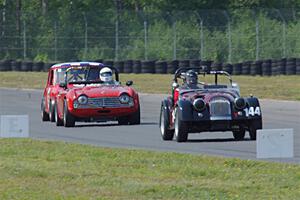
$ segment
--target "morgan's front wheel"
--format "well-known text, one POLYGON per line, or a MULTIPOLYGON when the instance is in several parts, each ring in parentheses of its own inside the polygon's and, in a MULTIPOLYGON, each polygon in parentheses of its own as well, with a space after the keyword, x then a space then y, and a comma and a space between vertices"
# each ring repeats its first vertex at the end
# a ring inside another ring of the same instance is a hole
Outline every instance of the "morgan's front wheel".
POLYGON ((175 137, 177 142, 186 142, 188 138, 188 134, 186 122, 182 121, 180 117, 179 113, 176 109, 175 120, 175 137))
POLYGON ((257 131, 255 127, 251 126, 250 128, 249 126, 249 132, 250 140, 256 140, 256 137, 257 131))
POLYGON ((68 109, 66 100, 64 100, 64 108, 63 119, 63 123, 65 127, 74 127, 75 125, 75 119, 69 111, 68 109))
POLYGON ((240 129, 238 130, 231 131, 233 132, 233 136, 235 140, 239 141, 244 139, 245 135, 245 129, 240 127, 240 129))
POLYGON ((162 137, 163 140, 172 140, 174 136, 174 130, 171 130, 167 127, 169 127, 169 122, 168 117, 167 117, 169 113, 167 113, 167 111, 162 105, 161 107, 160 118, 160 122, 159 124, 162 137))

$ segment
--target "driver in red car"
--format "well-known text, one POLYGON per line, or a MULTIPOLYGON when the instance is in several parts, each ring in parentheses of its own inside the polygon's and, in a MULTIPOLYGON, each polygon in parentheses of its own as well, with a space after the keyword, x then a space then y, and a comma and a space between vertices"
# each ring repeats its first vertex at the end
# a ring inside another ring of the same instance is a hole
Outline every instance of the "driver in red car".
POLYGON ((113 74, 111 69, 107 67, 105 67, 101 69, 99 75, 101 81, 103 81, 103 84, 112 85, 117 83, 113 80, 113 74))

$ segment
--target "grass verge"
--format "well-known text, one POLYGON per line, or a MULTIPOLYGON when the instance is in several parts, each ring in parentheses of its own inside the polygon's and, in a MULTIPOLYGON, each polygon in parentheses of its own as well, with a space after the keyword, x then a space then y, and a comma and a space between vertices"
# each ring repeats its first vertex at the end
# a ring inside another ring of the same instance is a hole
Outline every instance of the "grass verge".
MULTIPOLYGON (((260 98, 274 99, 289 100, 300 100, 300 76, 273 76, 269 77, 251 76, 233 76, 233 80, 239 84, 241 89, 241 93, 243 96, 247 96, 251 94, 260 98)), ((173 75, 144 74, 143 74, 121 74, 120 78, 123 83, 127 80, 134 80, 134 86, 139 92, 152 93, 162 93, 166 94, 171 92, 171 84, 173 75)), ((0 87, 26 88, 41 89, 45 86, 47 78, 47 73, 43 72, 0 72, 0 87)))
POLYGON ((28 139, 0 139, 0 199, 244 199, 298 199, 300 195, 300 165, 273 163, 235 159, 172 153, 163 153, 144 151, 91 147, 91 146, 59 142, 39 141, 28 139))

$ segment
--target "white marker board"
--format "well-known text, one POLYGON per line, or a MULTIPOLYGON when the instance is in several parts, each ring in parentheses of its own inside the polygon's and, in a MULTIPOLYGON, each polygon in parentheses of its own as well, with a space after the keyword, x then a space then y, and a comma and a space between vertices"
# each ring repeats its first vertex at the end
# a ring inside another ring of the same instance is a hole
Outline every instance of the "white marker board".
POLYGON ((13 137, 29 137, 29 119, 28 115, 1 115, 0 122, 1 126, 0 131, 0 137, 8 138, 13 137))

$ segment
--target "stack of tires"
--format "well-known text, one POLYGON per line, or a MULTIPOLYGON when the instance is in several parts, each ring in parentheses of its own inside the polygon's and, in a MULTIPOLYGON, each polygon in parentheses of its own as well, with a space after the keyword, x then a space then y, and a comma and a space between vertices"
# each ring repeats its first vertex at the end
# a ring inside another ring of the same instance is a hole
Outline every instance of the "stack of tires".
POLYGON ((261 75, 262 72, 261 69, 262 62, 258 60, 259 61, 254 61, 250 63, 250 75, 254 76, 257 75, 261 75))
POLYGON ((123 72, 126 73, 132 73, 133 71, 133 60, 128 60, 124 61, 124 68, 123 72))
POLYGON ((277 75, 285 75, 286 73, 286 59, 284 58, 277 61, 277 75))
POLYGON ((299 75, 300 75, 300 58, 297 58, 296 61, 296 74, 299 75))
POLYGON ((271 74, 274 75, 278 75, 279 74, 278 71, 278 63, 279 61, 275 59, 272 59, 271 62, 271 74))
POLYGON ((167 62, 163 61, 157 61, 155 64, 155 73, 158 74, 166 74, 167 72, 167 62))
POLYGON ((295 75, 296 73, 296 58, 288 58, 286 64, 286 75, 295 75))
POLYGON ((233 64, 233 69, 232 74, 235 75, 241 75, 242 73, 242 63, 237 63, 233 64))
POLYGON ((232 74, 233 70, 233 65, 228 63, 223 66, 223 71, 225 71, 229 73, 230 74, 232 74))
POLYGON ((179 67, 184 67, 185 68, 190 67, 190 60, 180 60, 179 63, 179 67))
POLYGON ((245 61, 244 63, 243 61, 242 68, 242 75, 250 75, 250 70, 251 62, 249 61, 245 61))
POLYGON ((170 74, 174 74, 178 68, 179 66, 179 61, 177 60, 173 60, 168 62, 167 63, 167 73, 170 74))
POLYGON ((211 65, 211 70, 214 71, 221 71, 223 67, 222 65, 224 64, 220 62, 213 62, 211 65))
POLYGON ((214 61, 206 60, 208 61, 201 60, 200 62, 200 66, 202 66, 206 67, 206 70, 209 71, 211 70, 211 66, 213 62, 214 61))
POLYGON ((269 58, 268 60, 264 60, 262 64, 262 76, 271 76, 271 61, 269 58))
POLYGON ((117 69, 119 73, 124 73, 124 61, 116 61, 114 64, 115 68, 117 69))
POLYGON ((14 71, 20 71, 21 70, 21 66, 22 62, 20 61, 13 60, 12 62, 11 60, 11 70, 14 71))
POLYGON ((44 67, 44 62, 34 62, 32 66, 32 71, 39 72, 39 71, 43 71, 44 67))
POLYGON ((11 60, 1 60, 0 63, 0 71, 11 71, 11 60))
POLYGON ((133 63, 132 72, 136 74, 140 74, 141 72, 141 61, 139 60, 134 60, 133 63))
POLYGON ((141 69, 141 73, 154 73, 155 71, 155 61, 142 61, 141 69))

